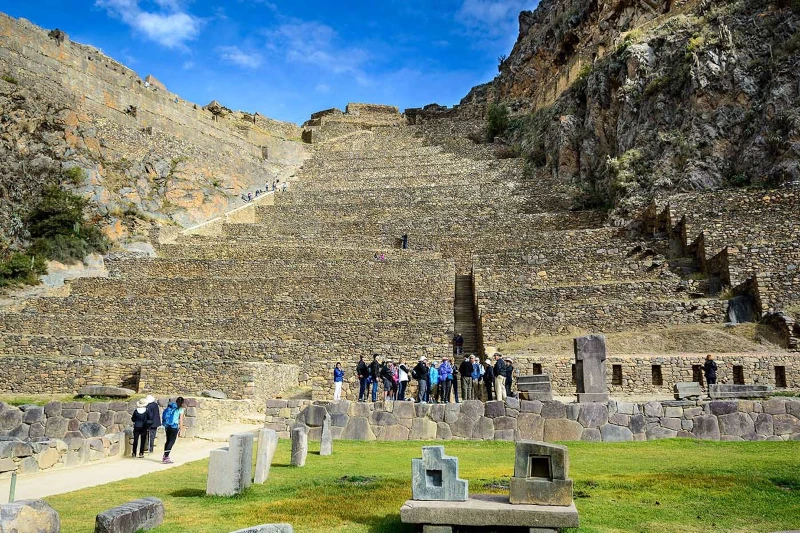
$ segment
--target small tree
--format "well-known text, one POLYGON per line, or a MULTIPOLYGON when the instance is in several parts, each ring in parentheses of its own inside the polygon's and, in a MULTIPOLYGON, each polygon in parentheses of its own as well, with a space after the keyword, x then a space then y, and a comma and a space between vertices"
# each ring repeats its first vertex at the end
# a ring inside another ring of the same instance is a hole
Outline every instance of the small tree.
POLYGON ((487 141, 492 142, 496 136, 501 135, 509 128, 509 112, 507 107, 503 104, 491 103, 487 110, 487 141))

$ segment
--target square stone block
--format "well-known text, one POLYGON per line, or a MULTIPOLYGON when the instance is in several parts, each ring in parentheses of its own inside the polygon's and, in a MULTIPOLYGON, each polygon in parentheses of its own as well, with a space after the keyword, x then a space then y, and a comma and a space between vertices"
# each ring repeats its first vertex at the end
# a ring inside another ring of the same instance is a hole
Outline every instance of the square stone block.
POLYGON ((423 458, 412 459, 412 496, 413 500, 438 501, 466 501, 468 497, 468 481, 458 479, 458 458, 445 455, 443 446, 427 446, 422 448, 423 458))
POLYGON ((571 479, 565 480, 551 480, 531 478, 527 479, 512 477, 510 481, 510 490, 509 501, 513 504, 526 504, 560 506, 568 506, 572 504, 573 498, 573 482, 571 479))

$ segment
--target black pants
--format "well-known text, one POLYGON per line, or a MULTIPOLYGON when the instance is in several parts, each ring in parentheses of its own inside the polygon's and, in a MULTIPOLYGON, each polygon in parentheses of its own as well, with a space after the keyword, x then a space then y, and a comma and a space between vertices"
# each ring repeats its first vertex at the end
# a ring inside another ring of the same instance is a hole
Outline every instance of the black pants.
POLYGON ((169 457, 172 448, 177 440, 179 429, 175 428, 166 427, 166 441, 164 451, 164 457, 169 457))
POLYGON ((397 396, 397 400, 401 401, 405 400, 405 394, 408 383, 408 381, 402 381, 399 383, 399 387, 397 396))
POLYGON ((459 379, 458 377, 454 375, 452 381, 454 397, 456 403, 459 403, 458 385, 459 379))
POLYGON ((133 427, 133 443, 132 452, 133 456, 137 456, 137 444, 139 449, 138 454, 139 456, 143 456, 146 442, 147 440, 147 428, 139 428, 133 427))
POLYGON ((717 379, 715 375, 712 376, 708 376, 706 377, 707 385, 712 385, 716 384, 717 379))
POLYGON ((148 449, 151 454, 154 450, 154 448, 157 432, 158 427, 151 427, 147 429, 148 441, 148 449))
POLYGON ((452 382, 452 379, 447 379, 440 383, 440 385, 442 398, 444 402, 450 402, 450 390, 452 382))
POLYGON ((491 379, 484 379, 484 382, 487 394, 487 401, 492 401, 493 389, 493 380, 491 379))

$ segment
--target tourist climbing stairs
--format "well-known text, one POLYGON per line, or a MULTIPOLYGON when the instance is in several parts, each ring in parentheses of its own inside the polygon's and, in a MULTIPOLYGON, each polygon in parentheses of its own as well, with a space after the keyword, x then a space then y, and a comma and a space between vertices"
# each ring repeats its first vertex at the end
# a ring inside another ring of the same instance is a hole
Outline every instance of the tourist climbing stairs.
MULTIPOLYGON (((455 335, 461 334, 464 340, 463 347, 463 353, 466 357, 470 354, 482 355, 483 350, 483 346, 479 339, 472 276, 471 274, 457 274, 455 282, 454 319, 455 335)), ((456 358, 460 363, 461 357, 456 358)))

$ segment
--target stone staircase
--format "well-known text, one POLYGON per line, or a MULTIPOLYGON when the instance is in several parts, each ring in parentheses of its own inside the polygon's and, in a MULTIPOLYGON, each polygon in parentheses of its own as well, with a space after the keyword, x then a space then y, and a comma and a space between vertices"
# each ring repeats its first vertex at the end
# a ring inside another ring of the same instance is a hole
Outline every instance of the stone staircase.
POLYGON ((463 347, 463 353, 466 357, 470 354, 483 355, 483 346, 478 334, 472 276, 471 274, 457 274, 455 280, 454 321, 456 334, 461 334, 464 340, 463 347))

